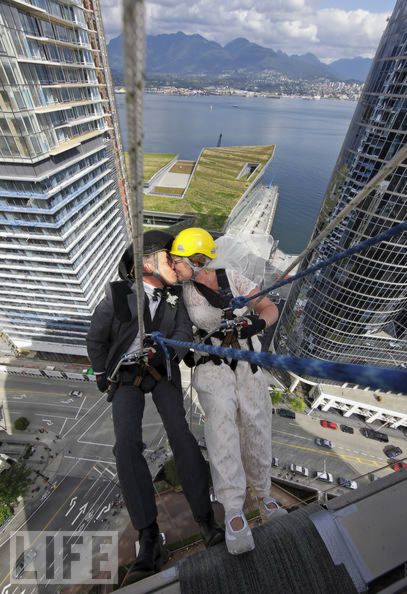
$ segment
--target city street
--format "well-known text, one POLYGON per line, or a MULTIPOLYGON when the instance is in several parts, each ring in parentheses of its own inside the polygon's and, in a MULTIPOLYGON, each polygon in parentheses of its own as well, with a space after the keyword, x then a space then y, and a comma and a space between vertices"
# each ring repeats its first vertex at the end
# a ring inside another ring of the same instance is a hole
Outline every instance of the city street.
MULTIPOLYGON (((295 420, 280 417, 277 413, 273 415, 273 456, 279 458, 279 468, 273 468, 273 476, 286 476, 281 466, 288 466, 293 463, 308 468, 310 480, 304 480, 298 477, 302 483, 323 489, 327 489, 328 485, 312 479, 316 471, 323 471, 325 462, 327 472, 333 473, 334 481, 339 477, 343 477, 357 481, 360 477, 364 476, 363 482, 368 481, 367 475, 373 473, 379 477, 394 471, 388 467, 380 471, 387 463, 387 458, 383 451, 384 444, 374 440, 368 439, 361 435, 360 428, 366 426, 361 420, 350 418, 346 419, 336 414, 317 411, 311 416, 297 414, 295 420), (320 437, 331 440, 334 445, 333 450, 315 445, 315 437, 320 437), (323 428, 320 423, 321 418, 338 423, 338 430, 323 428), (345 424, 354 428, 354 434, 345 433, 340 430, 339 424, 345 424)), ((405 455, 407 441, 401 432, 389 430, 390 443, 400 447, 405 455)), ((336 489, 337 493, 344 490, 336 489)))
MULTIPOLYGON (((29 429, 9 437, 3 431, 3 439, 47 444, 55 457, 52 463, 55 470, 52 477, 48 467, 44 472, 50 476, 34 501, 27 502, 14 519, 13 530, 47 531, 76 530, 79 534, 84 530, 119 530, 127 524, 127 512, 117 505, 120 496, 112 447, 114 443, 110 405, 93 384, 2 375, 0 379, 0 395, 3 406, 4 422, 9 430, 17 417, 26 416, 30 421, 29 429), (71 398, 68 393, 73 389, 79 390, 84 394, 79 398, 71 398)), ((381 471, 387 460, 383 452, 383 443, 364 438, 358 429, 366 424, 357 418, 343 419, 339 414, 316 411, 310 416, 298 413, 295 420, 273 415, 273 456, 279 458, 279 467, 273 467, 273 476, 296 480, 305 485, 325 490, 334 486, 337 494, 344 490, 335 486, 339 476, 357 480, 363 475, 359 482, 368 481, 367 475, 374 472, 378 477, 392 471, 389 467, 381 471), (323 428, 320 424, 320 418, 354 426, 354 434, 323 428), (309 471, 309 478, 287 476, 290 463, 307 467, 309 471), (330 485, 315 480, 314 472, 324 470, 324 464, 327 471, 333 474, 335 483, 330 485), (320 447, 315 444, 315 437, 325 437, 334 443, 333 450, 320 447)), ((147 395, 144 417, 144 440, 146 444, 146 457, 154 475, 168 454, 162 425, 151 398, 147 395)), ((9 532, 4 529, 0 534, 0 594, 22 594, 26 586, 10 585, 9 532)), ((406 451, 406 439, 400 431, 388 430, 391 443, 406 451)), ((203 434, 203 418, 195 409, 192 418, 194 432, 199 439, 203 434)), ((47 579, 42 575, 37 578, 44 585, 25 589, 27 594, 39 591, 56 592, 58 587, 49 585, 45 590, 47 579)), ((183 369, 183 387, 188 388, 190 377, 189 370, 183 369)), ((188 394, 186 398, 187 417, 190 418, 188 394)))
MULTIPOLYGON (((119 494, 115 464, 112 448, 114 441, 111 416, 111 406, 97 390, 95 384, 0 375, 0 394, 5 424, 9 432, 16 418, 24 415, 31 423, 25 432, 13 432, 13 436, 7 436, 7 441, 25 441, 38 445, 38 438, 48 444, 59 461, 58 470, 52 479, 53 489, 45 483, 38 499, 33 503, 28 502, 14 521, 13 530, 48 531, 74 530, 80 533, 84 530, 115 529, 123 528, 128 522, 127 511, 122 511, 119 515, 113 508, 119 494), (71 398, 68 393, 73 389, 80 390, 84 395, 79 398, 71 398)), ((146 457, 152 456, 151 464, 153 472, 161 462, 155 452, 161 445, 164 435, 158 414, 151 400, 147 395, 144 416, 144 429, 143 438, 146 444, 146 457)), ((0 534, 0 590, 2 594, 22 592, 26 586, 10 585, 10 556, 7 530, 0 534)), ((43 576, 38 576, 39 582, 48 583, 43 576)), ((48 586, 46 592, 56 591, 55 587, 48 586)), ((37 592, 35 587, 27 591, 37 592)))

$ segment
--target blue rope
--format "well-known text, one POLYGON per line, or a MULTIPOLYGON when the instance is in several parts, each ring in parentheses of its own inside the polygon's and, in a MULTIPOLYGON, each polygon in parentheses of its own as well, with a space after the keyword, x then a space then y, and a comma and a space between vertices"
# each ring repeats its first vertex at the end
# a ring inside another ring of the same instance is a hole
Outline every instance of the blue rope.
POLYGON ((328 266, 353 254, 358 253, 369 247, 407 230, 407 220, 405 222, 398 224, 375 236, 363 241, 357 245, 338 253, 324 261, 309 267, 305 270, 287 279, 278 282, 272 286, 264 289, 249 297, 240 296, 234 298, 229 302, 232 309, 239 309, 245 306, 252 300, 293 282, 328 266))
POLYGON ((153 332, 152 337, 163 349, 165 344, 180 348, 192 349, 225 358, 246 361, 261 367, 281 369, 293 372, 301 376, 307 375, 326 379, 330 379, 340 382, 347 382, 381 390, 407 394, 407 371, 399 369, 387 368, 373 366, 331 362, 317 359, 303 359, 286 355, 279 355, 263 352, 257 352, 245 350, 237 350, 230 348, 176 340, 163 337, 160 332, 153 332))

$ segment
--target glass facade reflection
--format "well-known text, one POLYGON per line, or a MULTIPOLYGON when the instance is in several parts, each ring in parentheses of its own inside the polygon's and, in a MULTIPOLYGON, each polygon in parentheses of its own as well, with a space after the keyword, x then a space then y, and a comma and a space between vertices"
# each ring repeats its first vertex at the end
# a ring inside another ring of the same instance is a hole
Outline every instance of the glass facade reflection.
POLYGON ((102 295, 105 283, 115 276, 118 259, 126 243, 123 207, 125 203, 123 172, 117 155, 121 142, 116 136, 114 97, 109 86, 109 74, 106 69, 106 50, 98 0, 8 0, 0 3, 0 321, 3 331, 18 348, 56 353, 85 354, 85 338, 92 311, 102 295))
MULTIPOLYGON (((275 350, 279 353, 328 360, 393 367, 407 364, 407 233, 398 236, 342 261, 293 285, 274 343, 275 350)), ((313 234, 313 238, 324 228, 406 142, 407 138, 407 2, 399 0, 385 30, 335 168, 313 234)), ((302 265, 302 269, 313 263, 323 260, 370 237, 374 236, 407 218, 407 162, 404 162, 374 190, 367 197, 310 255, 302 265)))

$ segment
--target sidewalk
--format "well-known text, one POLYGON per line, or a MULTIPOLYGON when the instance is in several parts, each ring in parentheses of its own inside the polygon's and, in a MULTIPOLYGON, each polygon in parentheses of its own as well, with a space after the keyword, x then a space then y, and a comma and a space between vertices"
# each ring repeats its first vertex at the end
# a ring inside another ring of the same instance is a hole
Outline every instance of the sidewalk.
POLYGON ((45 500, 47 495, 50 494, 55 487, 54 482, 63 458, 63 450, 62 446, 54 433, 48 432, 43 434, 38 431, 32 433, 26 432, 19 434, 7 435, 7 442, 19 442, 23 440, 33 448, 33 453, 26 459, 20 461, 25 463, 32 471, 30 476, 32 481, 27 490, 26 494, 15 508, 13 517, 0 527, 0 546, 6 541, 11 533, 17 531, 20 527, 38 506, 41 500, 45 500))
POLYGON ((45 360, 26 357, 17 357, 16 356, 0 354, 0 374, 42 377, 50 379, 63 379, 95 382, 94 375, 87 375, 87 371, 91 368, 90 362, 84 357, 82 362, 75 363, 62 361, 45 360))

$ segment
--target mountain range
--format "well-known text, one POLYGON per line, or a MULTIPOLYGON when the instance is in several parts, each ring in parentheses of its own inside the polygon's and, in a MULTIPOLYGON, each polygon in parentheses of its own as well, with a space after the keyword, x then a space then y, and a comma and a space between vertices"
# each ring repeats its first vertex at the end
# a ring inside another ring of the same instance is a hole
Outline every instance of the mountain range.
MULTIPOLYGON (((169 74, 179 76, 202 75, 217 76, 226 74, 245 75, 271 71, 296 79, 312 80, 322 78, 333 80, 365 80, 371 60, 362 58, 344 59, 327 64, 322 63, 314 54, 291 55, 255 44, 244 38, 238 38, 223 46, 198 34, 189 35, 180 32, 173 34, 147 35, 147 52, 146 67, 147 77, 160 74, 169 74)), ((110 40, 108 47, 109 62, 116 82, 123 82, 123 44, 122 35, 110 40)))

